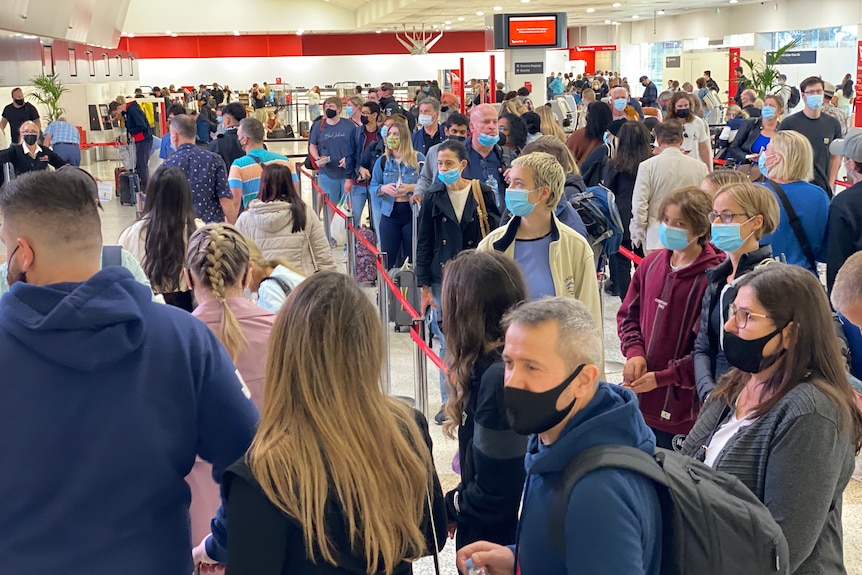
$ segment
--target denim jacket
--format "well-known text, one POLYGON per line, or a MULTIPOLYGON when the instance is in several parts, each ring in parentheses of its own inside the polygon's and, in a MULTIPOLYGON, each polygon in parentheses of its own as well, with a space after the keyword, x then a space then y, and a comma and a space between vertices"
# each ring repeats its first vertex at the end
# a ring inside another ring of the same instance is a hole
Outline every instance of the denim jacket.
MULTIPOLYGON (((385 216, 390 216, 393 210, 395 198, 386 194, 382 194, 380 190, 383 185, 398 182, 400 177, 402 184, 414 184, 418 182, 421 165, 416 168, 397 161, 387 155, 383 155, 375 162, 369 192, 372 198, 377 197, 381 201, 380 213, 385 216)), ((421 164, 425 158, 423 154, 417 153, 418 160, 421 164)))

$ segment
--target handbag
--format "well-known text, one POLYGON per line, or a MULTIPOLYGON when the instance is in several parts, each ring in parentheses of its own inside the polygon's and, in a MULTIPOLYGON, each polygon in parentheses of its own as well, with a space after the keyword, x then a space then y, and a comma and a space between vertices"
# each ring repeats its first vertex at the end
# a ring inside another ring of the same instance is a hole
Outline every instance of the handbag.
POLYGON ((477 205, 477 214, 479 219, 481 238, 485 238, 490 231, 490 225, 485 201, 480 182, 474 179, 471 183, 472 193, 477 205))

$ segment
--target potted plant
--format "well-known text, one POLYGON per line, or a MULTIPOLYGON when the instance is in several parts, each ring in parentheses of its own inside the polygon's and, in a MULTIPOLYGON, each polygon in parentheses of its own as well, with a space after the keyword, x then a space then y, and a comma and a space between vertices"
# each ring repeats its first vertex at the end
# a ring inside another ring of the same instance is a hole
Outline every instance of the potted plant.
POLYGON ((28 97, 44 106, 48 109, 48 114, 47 119, 49 123, 58 119, 62 116, 65 110, 59 106, 59 100, 65 93, 69 91, 60 81, 58 75, 46 75, 42 74, 31 79, 31 82, 35 88, 34 92, 29 92, 28 97))
POLYGON ((768 94, 777 86, 777 79, 780 72, 777 67, 781 59, 785 53, 794 49, 800 44, 801 38, 797 38, 773 52, 766 52, 764 62, 756 61, 753 59, 739 58, 749 69, 749 88, 753 90, 757 93, 759 98, 763 99, 768 94))

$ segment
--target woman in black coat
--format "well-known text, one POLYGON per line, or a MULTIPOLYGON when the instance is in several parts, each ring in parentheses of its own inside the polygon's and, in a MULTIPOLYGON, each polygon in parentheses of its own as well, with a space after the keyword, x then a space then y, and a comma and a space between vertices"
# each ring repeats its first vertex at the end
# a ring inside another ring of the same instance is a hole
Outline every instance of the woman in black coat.
POLYGON ((738 164, 749 163, 757 164, 757 157, 766 147, 778 129, 780 116, 783 112, 783 104, 779 95, 768 95, 765 99, 764 107, 761 111, 761 117, 747 119, 741 125, 728 149, 728 154, 736 160, 738 164))

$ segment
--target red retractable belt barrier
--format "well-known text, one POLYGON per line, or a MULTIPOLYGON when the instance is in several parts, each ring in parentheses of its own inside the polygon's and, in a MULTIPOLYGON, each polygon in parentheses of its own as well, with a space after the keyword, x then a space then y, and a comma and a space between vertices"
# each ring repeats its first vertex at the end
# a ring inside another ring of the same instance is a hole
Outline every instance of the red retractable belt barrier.
MULTIPOLYGON (((334 204, 330 200, 326 194, 315 181, 312 175, 301 167, 300 172, 309 179, 315 192, 319 194, 327 206, 337 215, 345 220, 346 227, 350 229, 354 237, 368 249, 376 258, 376 266, 390 291, 393 295, 414 320, 419 320, 423 318, 406 299, 383 266, 382 262, 379 257, 380 253, 376 246, 371 243, 360 234, 353 224, 352 219, 334 204)), ((439 356, 426 343, 419 332, 418 327, 414 324, 410 330, 411 337, 422 352, 440 371, 447 372, 447 366, 439 356)))
POLYGON ((631 261, 636 265, 640 265, 644 259, 621 245, 619 251, 622 255, 631 261))

